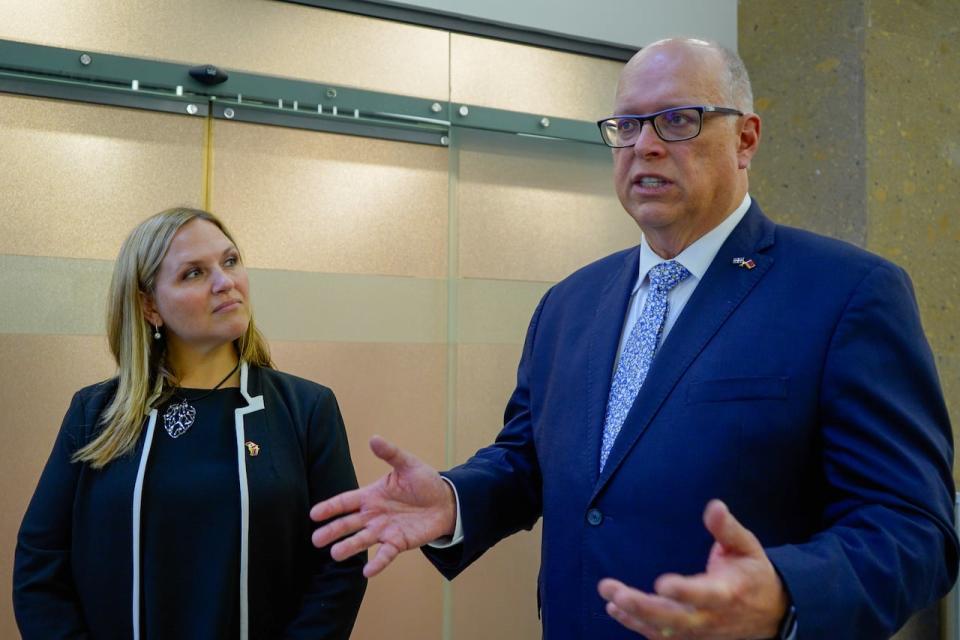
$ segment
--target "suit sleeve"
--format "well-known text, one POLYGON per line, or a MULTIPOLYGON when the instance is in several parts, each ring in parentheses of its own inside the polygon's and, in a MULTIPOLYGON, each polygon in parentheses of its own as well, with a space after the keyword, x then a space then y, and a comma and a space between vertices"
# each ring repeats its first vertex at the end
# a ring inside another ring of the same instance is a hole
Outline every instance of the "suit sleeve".
POLYGON ((913 612, 931 604, 946 593, 957 577, 959 545, 953 527, 952 433, 933 358, 924 336, 910 280, 901 269, 884 262, 873 269, 855 289, 837 325, 828 352, 820 388, 820 406, 825 504, 820 531, 806 543, 766 549, 791 595, 798 612, 798 639, 840 638, 868 640, 891 637, 913 612))
POLYGON ((542 514, 542 479, 534 439, 530 381, 537 327, 548 296, 548 292, 537 307, 529 326, 517 374, 517 383, 505 410, 504 426, 493 445, 480 450, 465 463, 442 474, 453 482, 458 493, 464 538, 462 544, 442 549, 424 547, 422 551, 446 578, 452 579, 500 540, 522 529, 531 529, 542 514))
POLYGON ((84 417, 83 403, 79 393, 74 396, 19 530, 15 554, 13 582, 13 601, 16 620, 23 640, 81 640, 90 637, 82 615, 71 566, 71 551, 73 504, 81 465, 70 461, 78 446, 78 432, 84 417))
MULTIPOLYGON (((284 637, 288 639, 304 639, 347 640, 354 625, 366 586, 362 571, 367 558, 366 552, 337 563, 331 558, 329 546, 317 550, 310 545, 309 552, 312 572, 297 615, 287 628, 284 637)), ((309 460, 308 479, 310 505, 346 491, 356 489, 358 485, 351 458, 343 420, 334 393, 324 387, 312 413, 308 436, 309 460)), ((316 526, 305 513, 308 532, 316 526)), ((305 540, 309 545, 309 534, 305 540)))

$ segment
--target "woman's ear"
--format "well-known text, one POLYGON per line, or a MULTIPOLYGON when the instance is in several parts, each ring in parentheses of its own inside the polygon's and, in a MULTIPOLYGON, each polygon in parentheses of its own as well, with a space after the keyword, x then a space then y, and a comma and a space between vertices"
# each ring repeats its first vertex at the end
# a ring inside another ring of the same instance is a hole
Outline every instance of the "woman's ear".
POLYGON ((160 327, 164 325, 162 318, 156 308, 153 296, 140 290, 139 297, 142 311, 145 318, 150 324, 156 327, 160 327))

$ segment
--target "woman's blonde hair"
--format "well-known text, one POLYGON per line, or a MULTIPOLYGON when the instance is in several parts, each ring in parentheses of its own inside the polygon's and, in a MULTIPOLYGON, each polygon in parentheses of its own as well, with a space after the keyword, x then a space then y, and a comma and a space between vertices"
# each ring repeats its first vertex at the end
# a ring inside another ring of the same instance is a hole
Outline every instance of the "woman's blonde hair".
MULTIPOLYGON (((93 468, 101 468, 116 458, 132 450, 140 436, 146 414, 176 387, 177 381, 166 360, 166 340, 153 340, 153 330, 143 313, 142 296, 153 294, 159 269, 176 232, 193 219, 206 220, 217 226, 232 243, 237 244, 222 222, 210 212, 188 208, 175 208, 158 213, 139 224, 124 241, 114 267, 107 301, 107 331, 109 346, 118 367, 118 389, 101 416, 102 431, 94 439, 75 453, 73 461, 89 463, 93 468)), ((240 360, 264 367, 273 367, 267 342, 254 324, 252 313, 245 334, 234 341, 240 360)))

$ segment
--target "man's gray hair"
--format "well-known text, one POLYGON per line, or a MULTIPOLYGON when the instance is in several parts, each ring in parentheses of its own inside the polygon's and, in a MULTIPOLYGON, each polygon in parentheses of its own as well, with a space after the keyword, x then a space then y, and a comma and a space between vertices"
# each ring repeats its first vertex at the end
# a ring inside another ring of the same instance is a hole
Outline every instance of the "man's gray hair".
POLYGON ((753 112, 753 92, 747 69, 739 55, 726 47, 715 43, 710 43, 720 55, 725 65, 728 75, 727 81, 729 96, 736 108, 746 113, 753 112))
POLYGON ((743 61, 737 53, 716 41, 690 37, 669 37, 650 43, 645 48, 673 42, 682 42, 706 48, 715 52, 719 55, 727 73, 727 77, 724 83, 727 95, 726 99, 730 101, 732 106, 745 113, 753 113, 753 93, 748 73, 743 61))

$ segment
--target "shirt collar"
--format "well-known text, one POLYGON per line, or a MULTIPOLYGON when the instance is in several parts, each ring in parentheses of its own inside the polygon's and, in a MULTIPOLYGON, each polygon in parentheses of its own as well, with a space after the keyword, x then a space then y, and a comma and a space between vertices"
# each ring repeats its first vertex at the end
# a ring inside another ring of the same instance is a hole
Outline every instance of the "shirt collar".
MULTIPOLYGON (((746 213, 752 201, 747 193, 740 205, 732 212, 717 226, 686 248, 674 258, 691 273, 691 278, 697 280, 701 279, 718 253, 723 244, 746 213)), ((633 288, 634 295, 645 280, 650 270, 656 265, 666 261, 651 249, 645 237, 642 234, 640 246, 639 275, 633 288)))

